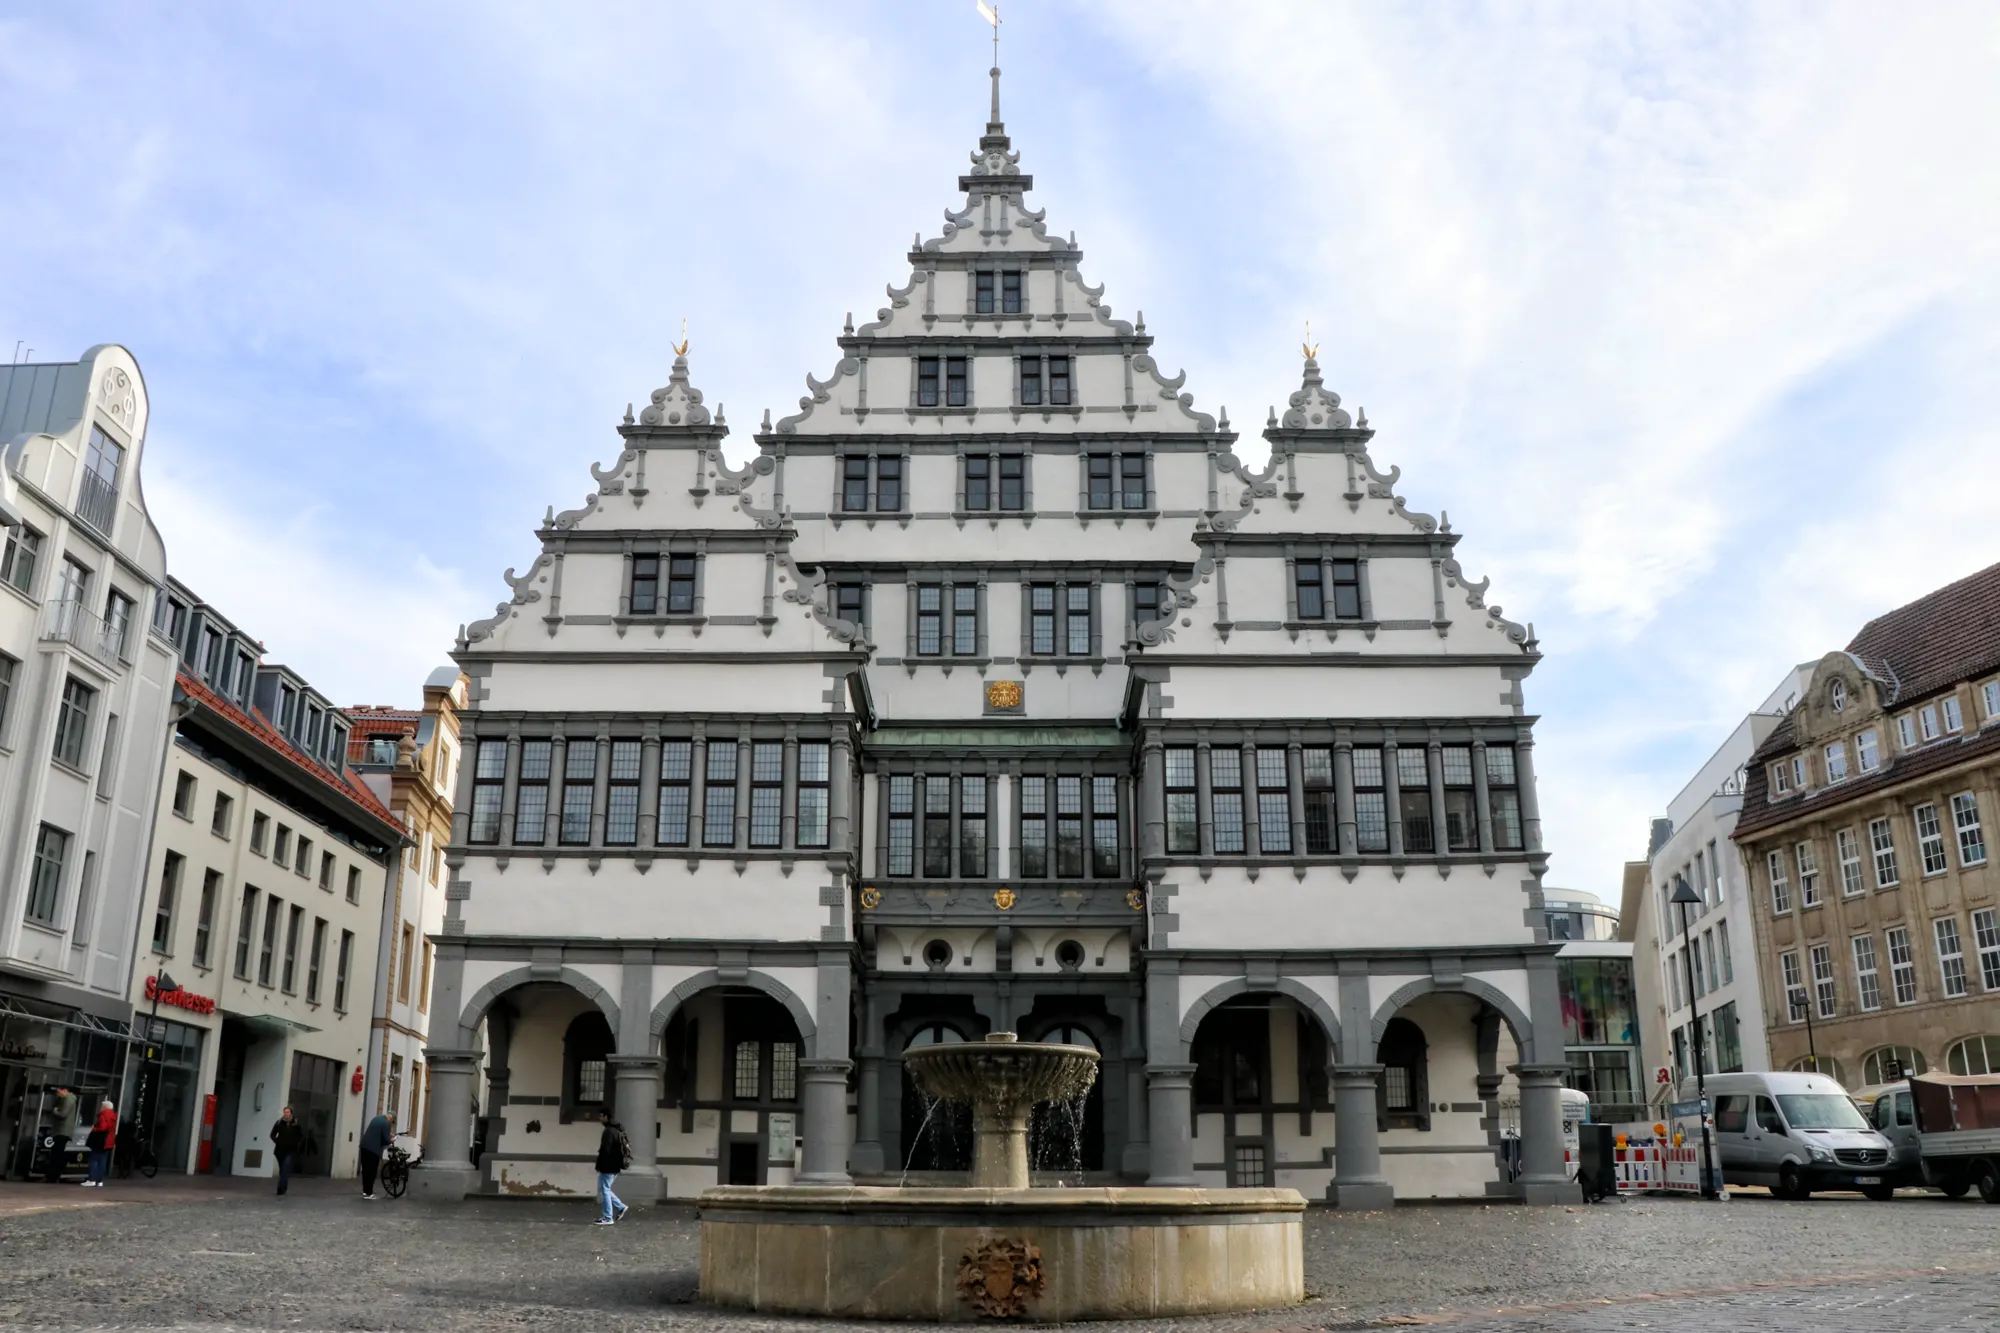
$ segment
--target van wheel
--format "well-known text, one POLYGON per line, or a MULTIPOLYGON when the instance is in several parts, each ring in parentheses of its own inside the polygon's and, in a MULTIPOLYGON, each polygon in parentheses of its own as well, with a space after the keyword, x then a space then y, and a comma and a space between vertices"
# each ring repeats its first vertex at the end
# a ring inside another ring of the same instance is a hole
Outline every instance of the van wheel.
POLYGON ((1990 1204, 2000 1204, 2000 1166, 1990 1159, 1982 1159, 1973 1166, 1973 1177, 1980 1196, 1983 1201, 1990 1204))
POLYGON ((1895 1186, 1887 1184, 1862 1187, 1862 1193, 1869 1199, 1875 1201, 1888 1201, 1893 1199, 1895 1195, 1895 1186))
POLYGON ((1804 1201, 1810 1198, 1811 1191, 1801 1181, 1796 1163, 1786 1162, 1781 1166, 1778 1189, 1774 1191, 1779 1198, 1791 1201, 1804 1201))
POLYGON ((1967 1177, 1953 1175, 1938 1183, 1937 1188, 1949 1199, 1960 1199, 1968 1193, 1971 1187, 1971 1182, 1967 1177))

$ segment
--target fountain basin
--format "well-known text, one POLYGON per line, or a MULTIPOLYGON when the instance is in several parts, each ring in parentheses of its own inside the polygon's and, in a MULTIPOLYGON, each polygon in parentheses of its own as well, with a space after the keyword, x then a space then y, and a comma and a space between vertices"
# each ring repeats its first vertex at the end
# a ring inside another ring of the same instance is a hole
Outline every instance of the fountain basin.
POLYGON ((1303 1196, 1290 1189, 1068 1188, 1015 1189, 831 1186, 725 1187, 701 1194, 701 1297, 715 1304, 773 1313, 945 1321, 1018 1316, 1037 1321, 1158 1317, 1251 1310, 1301 1302, 1303 1196))

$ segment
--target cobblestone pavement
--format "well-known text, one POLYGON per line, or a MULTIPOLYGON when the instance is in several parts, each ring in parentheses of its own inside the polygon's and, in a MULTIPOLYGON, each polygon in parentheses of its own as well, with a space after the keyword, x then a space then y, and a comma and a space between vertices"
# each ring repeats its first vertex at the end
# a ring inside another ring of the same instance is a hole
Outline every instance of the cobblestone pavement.
MULTIPOLYGON (((312 1182, 282 1201, 246 1181, 197 1186, 160 1184, 120 1192, 0 1185, 0 1327, 45 1329, 435 1330, 439 1333, 515 1327, 598 1333, 661 1329, 705 1333, 830 1333, 838 1323, 755 1318, 696 1304, 697 1233, 692 1211, 675 1205, 638 1213, 616 1228, 592 1228, 590 1204, 490 1201, 430 1210, 409 1201, 360 1201, 351 1182, 312 1182)), ((1837 1333, 2000 1329, 2000 1208, 1907 1193, 1891 1204, 1831 1197, 1795 1205, 1744 1195, 1723 1206, 1667 1199, 1588 1208, 1416 1207, 1365 1215, 1309 1213, 1306 1240, 1308 1303, 1295 1309, 1217 1319, 1109 1326, 1106 1333, 1274 1333, 1433 1325, 1465 1333, 1596 1333, 1632 1329, 1837 1333)))

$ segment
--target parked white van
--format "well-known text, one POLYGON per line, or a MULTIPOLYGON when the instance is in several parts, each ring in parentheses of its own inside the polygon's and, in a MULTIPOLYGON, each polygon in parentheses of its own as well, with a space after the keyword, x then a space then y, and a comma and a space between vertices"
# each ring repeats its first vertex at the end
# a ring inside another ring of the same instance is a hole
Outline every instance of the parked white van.
MULTIPOLYGON (((1705 1078, 1706 1092, 1712 1102, 1714 1131, 1725 1183, 1767 1186, 1776 1197, 1802 1201, 1816 1190, 1858 1190, 1872 1198, 1890 1198, 1896 1185, 1890 1142, 1872 1127, 1837 1081, 1822 1074, 1794 1072, 1720 1074, 1705 1078)), ((1681 1088, 1684 1100, 1692 1100, 1696 1092, 1691 1080, 1681 1088)))

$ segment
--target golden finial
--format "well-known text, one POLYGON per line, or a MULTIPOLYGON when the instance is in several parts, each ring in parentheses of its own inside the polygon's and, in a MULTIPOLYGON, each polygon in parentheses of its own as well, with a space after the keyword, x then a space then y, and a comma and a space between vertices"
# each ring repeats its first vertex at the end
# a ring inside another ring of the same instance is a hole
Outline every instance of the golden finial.
POLYGON ((1305 342, 1301 345, 1305 358, 1311 360, 1316 360, 1318 347, 1312 340, 1310 320, 1305 322, 1305 342))
POLYGON ((684 316, 682 323, 682 337, 679 343, 672 346, 677 356, 683 357, 687 354, 690 344, 687 334, 687 321, 684 316))

